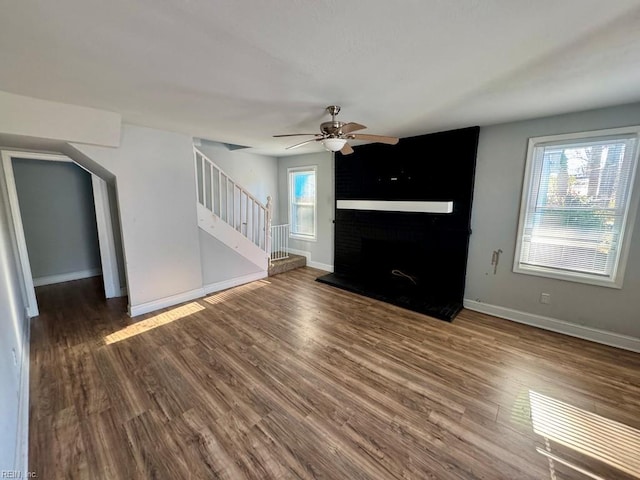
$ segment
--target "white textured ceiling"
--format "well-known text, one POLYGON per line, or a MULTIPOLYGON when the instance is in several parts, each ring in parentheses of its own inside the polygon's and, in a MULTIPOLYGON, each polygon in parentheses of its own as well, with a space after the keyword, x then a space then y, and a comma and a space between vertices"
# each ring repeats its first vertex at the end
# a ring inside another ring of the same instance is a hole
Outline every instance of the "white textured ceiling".
MULTIPOLYGON (((270 138, 275 133, 316 132, 327 104, 342 104, 341 120, 365 123, 368 133, 406 136, 477 124, 481 125, 586 109, 640 100, 640 0, 411 0, 280 0, 271 2, 255 0, 9 0, 2 3, 0 14, 0 90, 39 98, 118 111, 127 122, 183 132, 198 137, 254 147, 257 152, 279 155, 295 140, 270 138)), ((321 150, 317 144, 294 151, 300 153, 321 150)))

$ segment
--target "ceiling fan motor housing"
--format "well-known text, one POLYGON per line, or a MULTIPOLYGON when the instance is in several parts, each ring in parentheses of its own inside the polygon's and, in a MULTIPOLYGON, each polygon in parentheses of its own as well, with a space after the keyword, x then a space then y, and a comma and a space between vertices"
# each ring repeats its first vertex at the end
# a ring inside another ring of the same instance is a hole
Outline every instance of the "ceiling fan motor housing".
POLYGON ((323 122, 320 126, 321 132, 326 135, 334 137, 338 137, 342 135, 342 128, 345 124, 344 122, 336 121, 331 121, 327 122, 323 122))

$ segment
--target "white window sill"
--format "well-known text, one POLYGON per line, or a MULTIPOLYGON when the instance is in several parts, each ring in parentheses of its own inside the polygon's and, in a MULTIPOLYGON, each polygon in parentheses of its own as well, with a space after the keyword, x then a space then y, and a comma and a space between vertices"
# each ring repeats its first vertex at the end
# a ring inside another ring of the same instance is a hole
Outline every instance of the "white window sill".
POLYGON ((290 234, 289 237, 291 239, 309 242, 313 242, 313 243, 317 242, 317 239, 314 235, 313 237, 307 236, 298 235, 294 234, 290 234))
POLYGON ((520 266, 516 265, 513 269, 514 273, 536 276, 565 281, 609 288, 622 289, 622 279, 616 280, 609 278, 596 276, 585 273, 565 273, 550 268, 530 266, 520 266))

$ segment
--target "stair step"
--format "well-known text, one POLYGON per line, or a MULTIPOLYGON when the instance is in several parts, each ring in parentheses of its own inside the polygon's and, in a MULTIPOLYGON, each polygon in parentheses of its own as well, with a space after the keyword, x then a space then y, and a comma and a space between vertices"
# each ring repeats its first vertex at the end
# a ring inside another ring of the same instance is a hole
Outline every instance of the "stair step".
POLYGON ((299 268, 306 266, 306 257, 298 255, 293 254, 289 254, 288 258, 273 261, 268 270, 268 275, 271 276, 286 272, 294 269, 299 268))

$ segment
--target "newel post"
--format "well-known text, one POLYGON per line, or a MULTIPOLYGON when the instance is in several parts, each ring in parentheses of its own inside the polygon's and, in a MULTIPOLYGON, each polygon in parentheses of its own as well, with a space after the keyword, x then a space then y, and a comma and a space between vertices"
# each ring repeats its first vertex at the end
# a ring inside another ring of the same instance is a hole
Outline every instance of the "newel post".
POLYGON ((265 230, 266 228, 265 237, 265 247, 269 258, 269 262, 271 265, 271 246, 272 238, 271 234, 272 214, 273 209, 272 198, 271 196, 267 196, 266 211, 266 215, 265 230))

